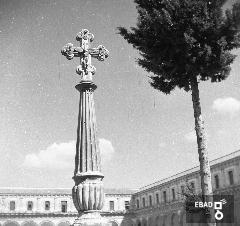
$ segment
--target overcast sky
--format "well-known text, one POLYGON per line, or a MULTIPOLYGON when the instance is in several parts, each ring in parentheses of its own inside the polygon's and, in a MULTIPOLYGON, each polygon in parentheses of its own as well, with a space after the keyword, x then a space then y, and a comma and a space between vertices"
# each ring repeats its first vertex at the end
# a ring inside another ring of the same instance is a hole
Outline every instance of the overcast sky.
MULTIPOLYGON (((0 186, 17 187, 73 187, 73 177, 75 147, 79 94, 74 87, 80 79, 74 71, 78 64, 78 59, 69 61, 61 55, 60 50, 66 43, 71 42, 76 46, 75 36, 83 27, 88 29, 96 36, 92 46, 104 45, 110 52, 110 57, 103 63, 93 59, 93 64, 97 69, 94 79, 98 87, 94 94, 99 140, 103 158, 103 168, 105 187, 112 188, 137 188, 194 166, 198 165, 198 160, 191 95, 181 90, 176 90, 170 95, 165 95, 151 88, 148 82, 147 73, 136 64, 137 53, 117 32, 116 27, 121 26, 129 27, 135 25, 137 15, 135 5, 131 0, 74 0, 70 1, 58 0, 0 0, 0 41, 1 45, 0 70, 0 186)), ((217 84, 206 82, 200 83, 200 90, 201 100, 208 137, 208 147, 210 160, 240 149, 240 50, 234 52, 239 55, 232 66, 231 74, 227 80, 217 84)))

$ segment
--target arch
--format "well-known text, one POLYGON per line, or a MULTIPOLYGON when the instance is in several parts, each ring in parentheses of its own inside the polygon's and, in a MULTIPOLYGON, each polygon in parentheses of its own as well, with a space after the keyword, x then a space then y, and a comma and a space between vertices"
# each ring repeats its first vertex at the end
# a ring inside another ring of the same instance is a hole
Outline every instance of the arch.
POLYGON ((20 226, 18 222, 9 220, 10 221, 6 221, 3 225, 4 226, 20 226))
POLYGON ((122 223, 121 221, 121 226, 135 226, 134 221, 130 219, 125 219, 127 220, 123 219, 122 223))
POLYGON ((140 225, 144 226, 147 226, 147 221, 144 217, 142 220, 142 224, 140 225))
POLYGON ((162 226, 167 226, 167 216, 165 214, 162 218, 162 226))
POLYGON ((155 226, 160 226, 161 225, 160 222, 160 217, 158 215, 155 219, 155 226))
POLYGON ((59 222, 58 225, 59 226, 70 226, 71 225, 69 221, 61 221, 63 222, 59 222))
POLYGON ((151 217, 149 217, 148 222, 148 226, 154 226, 153 218, 151 217))
POLYGON ((115 221, 111 221, 110 220, 109 225, 114 226, 118 226, 118 223, 115 221))
POLYGON ((21 226, 37 226, 39 225, 35 222, 31 220, 30 221, 26 221, 21 224, 21 226))
POLYGON ((137 218, 136 225, 137 226, 142 226, 141 223, 142 222, 138 219, 137 218))
POLYGON ((186 224, 186 213, 184 212, 183 211, 180 215, 180 226, 185 226, 186 224))
POLYGON ((129 225, 132 226, 136 226, 134 221, 133 220, 129 220, 129 225))
POLYGON ((178 226, 178 215, 175 213, 173 213, 171 217, 171 226, 178 226))
POLYGON ((44 221, 40 223, 40 226, 55 226, 53 222, 49 221, 44 221))

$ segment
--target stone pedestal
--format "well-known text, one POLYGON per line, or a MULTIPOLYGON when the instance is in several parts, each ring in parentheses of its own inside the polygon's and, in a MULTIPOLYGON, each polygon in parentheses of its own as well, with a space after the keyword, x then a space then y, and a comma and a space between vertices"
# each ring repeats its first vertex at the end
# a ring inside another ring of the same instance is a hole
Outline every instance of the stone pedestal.
POLYGON ((110 223, 108 223, 107 219, 106 219, 102 217, 101 216, 99 211, 86 211, 76 219, 75 220, 73 224, 73 226, 110 226, 110 223))

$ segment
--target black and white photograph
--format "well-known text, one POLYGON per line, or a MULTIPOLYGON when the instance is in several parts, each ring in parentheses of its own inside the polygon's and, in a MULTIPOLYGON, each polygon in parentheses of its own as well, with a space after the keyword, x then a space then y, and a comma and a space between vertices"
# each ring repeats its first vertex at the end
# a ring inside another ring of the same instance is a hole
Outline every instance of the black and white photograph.
POLYGON ((0 226, 240 226, 240 0, 0 0, 0 43, 2 51, 0 58, 0 226))

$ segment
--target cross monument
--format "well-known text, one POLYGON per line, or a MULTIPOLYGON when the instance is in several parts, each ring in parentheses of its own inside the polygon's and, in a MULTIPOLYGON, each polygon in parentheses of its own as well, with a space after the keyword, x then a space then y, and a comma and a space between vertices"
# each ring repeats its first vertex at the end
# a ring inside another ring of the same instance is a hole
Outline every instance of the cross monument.
POLYGON ((76 40, 80 42, 80 47, 75 47, 70 43, 66 44, 62 49, 61 52, 69 61, 75 57, 80 57, 80 64, 75 71, 80 75, 80 82, 75 87, 80 93, 77 133, 75 164, 74 176, 73 177, 75 184, 72 190, 72 196, 75 207, 79 213, 79 217, 75 221, 73 225, 76 226, 95 225, 93 226, 108 225, 102 217, 101 218, 100 212, 103 206, 104 200, 103 182, 102 181, 104 176, 101 172, 101 166, 100 155, 96 133, 96 121, 93 94, 94 90, 98 87, 93 82, 92 78, 95 73, 96 69, 91 63, 91 57, 96 58, 101 61, 103 61, 108 57, 109 53, 107 49, 104 46, 100 45, 96 48, 91 48, 89 44, 93 41, 94 37, 87 29, 84 29, 76 35, 76 40))

